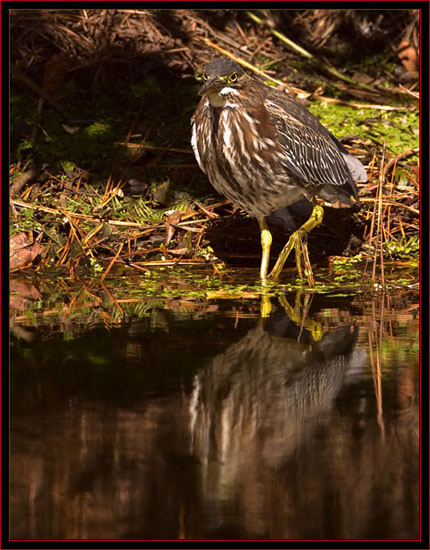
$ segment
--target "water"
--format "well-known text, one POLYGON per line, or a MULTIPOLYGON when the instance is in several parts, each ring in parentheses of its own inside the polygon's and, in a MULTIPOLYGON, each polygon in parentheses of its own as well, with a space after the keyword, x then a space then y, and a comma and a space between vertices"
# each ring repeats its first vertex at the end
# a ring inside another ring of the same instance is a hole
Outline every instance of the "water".
POLYGON ((418 294, 413 291, 366 299, 359 295, 331 296, 290 294, 273 300, 270 317, 261 320, 259 299, 204 300, 188 298, 119 300, 114 301, 90 288, 73 301, 25 313, 23 305, 13 309, 11 347, 11 539, 38 539, 410 539, 419 538, 419 351, 418 294))

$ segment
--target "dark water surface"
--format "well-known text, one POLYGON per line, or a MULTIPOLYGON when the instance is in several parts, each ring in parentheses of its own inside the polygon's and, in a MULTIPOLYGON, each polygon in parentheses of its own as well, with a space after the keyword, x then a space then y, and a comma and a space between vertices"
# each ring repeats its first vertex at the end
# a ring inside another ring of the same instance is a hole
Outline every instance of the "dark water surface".
POLYGON ((314 539, 419 538, 419 333, 417 293, 380 296, 368 301, 357 295, 343 297, 286 295, 284 299, 272 298, 272 313, 261 320, 259 299, 206 300, 172 299, 140 302, 131 314, 124 299, 111 309, 102 307, 104 298, 88 292, 79 312, 68 303, 28 315, 14 310, 11 327, 11 537, 17 539, 127 539, 131 538, 188 539, 314 539))

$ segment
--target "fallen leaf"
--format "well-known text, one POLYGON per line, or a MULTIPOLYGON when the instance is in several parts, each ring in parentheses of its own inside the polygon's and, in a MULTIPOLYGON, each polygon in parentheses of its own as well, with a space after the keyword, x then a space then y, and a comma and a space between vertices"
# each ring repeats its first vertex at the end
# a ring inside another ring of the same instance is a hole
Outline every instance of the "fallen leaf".
POLYGON ((168 253, 175 255, 184 255, 188 253, 188 248, 186 247, 183 248, 169 249, 168 253))
POLYGON ((414 75, 418 73, 418 56, 417 52, 413 46, 406 40, 402 40, 397 49, 399 58, 406 69, 410 74, 414 75))
POLYGON ((169 201, 170 187, 170 183, 171 182, 167 181, 157 186, 153 192, 153 200, 157 201, 159 204, 163 205, 167 205, 169 201))
POLYGON ((16 269, 31 264, 41 252, 42 248, 38 242, 30 242, 26 233, 23 232, 15 235, 10 238, 10 269, 16 269))
POLYGON ((166 245, 167 246, 173 237, 175 232, 175 227, 174 229, 173 225, 179 223, 181 219, 182 214, 180 211, 174 210, 168 215, 168 217, 165 223, 166 235, 165 243, 166 245))

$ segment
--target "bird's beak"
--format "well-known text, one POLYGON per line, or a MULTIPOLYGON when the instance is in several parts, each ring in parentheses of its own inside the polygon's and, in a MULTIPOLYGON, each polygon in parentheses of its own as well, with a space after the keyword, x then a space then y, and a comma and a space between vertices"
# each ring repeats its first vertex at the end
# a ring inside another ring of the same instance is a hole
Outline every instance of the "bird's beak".
POLYGON ((212 90, 219 87, 220 89, 225 86, 225 83, 216 76, 213 76, 202 85, 197 94, 201 96, 206 94, 209 90, 212 90))

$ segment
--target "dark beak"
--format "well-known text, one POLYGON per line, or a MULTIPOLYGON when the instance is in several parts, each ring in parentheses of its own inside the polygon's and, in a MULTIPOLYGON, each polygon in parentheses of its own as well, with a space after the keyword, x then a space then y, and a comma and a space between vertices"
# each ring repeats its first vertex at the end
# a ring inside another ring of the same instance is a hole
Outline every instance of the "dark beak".
POLYGON ((224 82, 220 80, 217 76, 213 76, 202 85, 198 92, 198 95, 202 96, 203 95, 210 89, 217 87, 221 88, 226 85, 225 84, 224 82))

